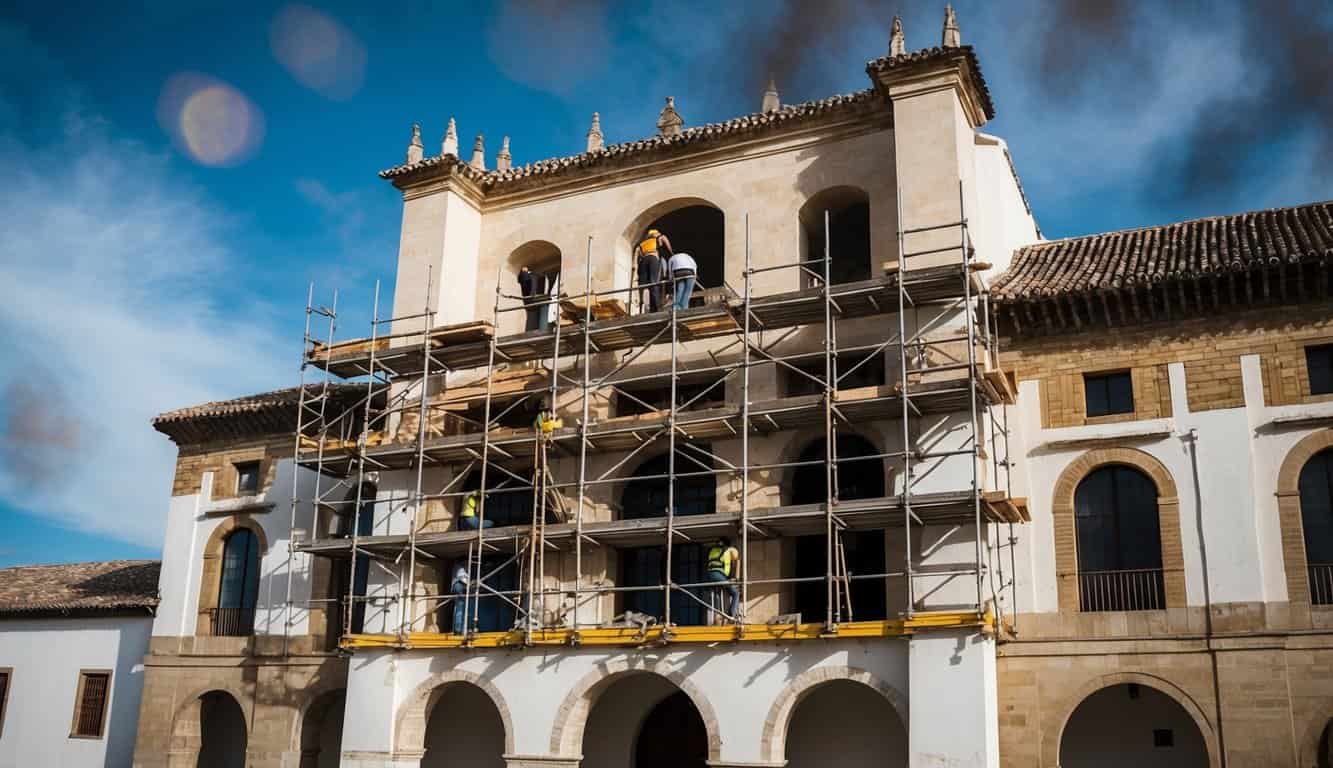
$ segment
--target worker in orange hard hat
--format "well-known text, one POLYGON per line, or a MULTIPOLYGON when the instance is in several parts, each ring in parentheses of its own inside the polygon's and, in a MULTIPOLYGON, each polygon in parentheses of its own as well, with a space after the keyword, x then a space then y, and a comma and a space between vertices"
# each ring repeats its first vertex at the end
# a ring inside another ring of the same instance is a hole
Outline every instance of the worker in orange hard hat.
POLYGON ((673 253, 670 240, 656 228, 650 228, 635 246, 634 255, 637 266, 638 283, 641 288, 641 306, 646 306, 648 312, 655 312, 664 308, 663 293, 663 281, 666 269, 666 261, 673 253))

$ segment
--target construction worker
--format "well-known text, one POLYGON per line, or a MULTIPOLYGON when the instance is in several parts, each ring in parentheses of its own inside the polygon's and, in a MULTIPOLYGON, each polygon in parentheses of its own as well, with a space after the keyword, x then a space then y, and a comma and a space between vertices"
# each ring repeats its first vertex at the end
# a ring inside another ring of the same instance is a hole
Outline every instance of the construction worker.
POLYGON ((687 253, 675 253, 669 260, 669 270, 675 285, 674 304, 677 310, 688 309, 696 279, 697 267, 695 260, 687 253))
POLYGON ((534 273, 529 267, 525 266, 521 268, 517 279, 524 305, 528 308, 524 311, 526 317, 525 331, 544 330, 546 326, 547 311, 545 306, 532 306, 544 298, 545 276, 534 273))
POLYGON ((452 631, 456 634, 463 634, 465 630, 467 596, 470 580, 467 568, 463 560, 457 560, 454 565, 451 592, 454 596, 452 631))
POLYGON ((726 615, 738 620, 739 588, 734 580, 739 570, 740 554, 727 537, 720 537, 708 551, 707 560, 708 581, 719 584, 714 593, 720 599, 723 589, 721 585, 725 583, 729 598, 727 602, 726 615))
POLYGON ((638 282, 641 288, 641 306, 646 306, 648 312, 655 312, 664 308, 663 291, 666 263, 665 259, 671 255, 672 247, 668 238, 657 229, 649 229, 635 247, 634 254, 638 272, 638 282))
POLYGON ((475 530, 479 528, 493 528, 493 520, 481 520, 479 526, 478 510, 480 499, 480 491, 473 490, 464 497, 459 523, 460 528, 467 530, 475 530))

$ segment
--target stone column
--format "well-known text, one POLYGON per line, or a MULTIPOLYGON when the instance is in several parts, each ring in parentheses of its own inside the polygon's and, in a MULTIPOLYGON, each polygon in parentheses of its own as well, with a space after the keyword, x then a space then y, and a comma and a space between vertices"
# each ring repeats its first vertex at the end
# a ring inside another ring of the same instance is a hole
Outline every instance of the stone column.
POLYGON ((981 768, 999 768, 998 713, 995 648, 994 640, 970 629, 921 631, 909 640, 909 764, 914 768, 954 765, 981 768))

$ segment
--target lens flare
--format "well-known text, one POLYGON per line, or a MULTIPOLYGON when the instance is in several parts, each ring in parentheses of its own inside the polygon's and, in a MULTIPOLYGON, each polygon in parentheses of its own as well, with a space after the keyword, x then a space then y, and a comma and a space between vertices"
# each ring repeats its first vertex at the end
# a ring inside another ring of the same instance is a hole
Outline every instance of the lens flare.
POLYGON ((328 98, 340 101, 350 99, 361 87, 364 81, 367 49, 353 33, 327 14, 305 5, 287 5, 274 19, 269 30, 270 47, 275 57, 294 79, 306 87, 328 98))
POLYGON ((158 104, 158 120, 179 148, 200 164, 219 167, 239 164, 253 155, 263 141, 264 121, 261 112, 245 95, 231 85, 203 74, 187 72, 171 76, 165 85, 158 104))

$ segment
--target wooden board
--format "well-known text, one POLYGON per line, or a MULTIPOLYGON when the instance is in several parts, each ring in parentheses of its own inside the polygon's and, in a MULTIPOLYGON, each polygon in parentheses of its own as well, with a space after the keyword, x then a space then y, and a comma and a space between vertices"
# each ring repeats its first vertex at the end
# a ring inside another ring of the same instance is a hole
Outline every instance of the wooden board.
MULTIPOLYGON (((596 321, 627 317, 629 314, 623 302, 619 299, 597 299, 591 309, 592 319, 596 321)), ((587 298, 561 300, 561 317, 571 322, 581 322, 587 314, 587 298)))

